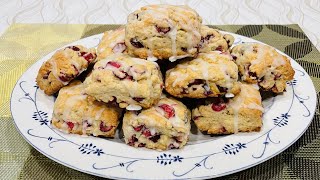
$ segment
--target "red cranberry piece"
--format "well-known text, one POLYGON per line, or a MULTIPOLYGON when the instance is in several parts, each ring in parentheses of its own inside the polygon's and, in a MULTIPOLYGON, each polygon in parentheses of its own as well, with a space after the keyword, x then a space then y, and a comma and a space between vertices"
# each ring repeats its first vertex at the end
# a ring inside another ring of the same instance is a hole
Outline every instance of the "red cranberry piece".
POLYGON ((148 139, 154 142, 155 143, 159 141, 157 140, 159 140, 161 136, 160 135, 156 135, 151 137, 148 139))
POLYGON ((225 127, 223 127, 219 129, 221 133, 227 132, 226 131, 225 127))
POLYGON ((131 76, 126 73, 126 75, 125 79, 133 81, 131 80, 133 80, 133 76, 131 76))
POLYGON ((127 77, 127 73, 123 71, 115 71, 117 72, 113 71, 114 76, 115 76, 121 80, 125 79, 127 77))
POLYGON ((146 144, 142 143, 141 143, 137 146, 140 147, 145 147, 146 144))
POLYGON ((180 148, 173 145, 175 144, 170 144, 168 147, 168 149, 178 149, 180 148))
POLYGON ((157 33, 164 34, 168 33, 171 29, 170 27, 160 27, 156 25, 157 26, 155 26, 157 31, 159 32, 157 33))
POLYGON ((70 122, 66 122, 70 130, 72 130, 74 126, 74 123, 70 122))
POLYGON ((80 51, 80 49, 78 47, 74 46, 68 46, 70 47, 66 47, 75 51, 80 51))
POLYGON ((131 38, 130 41, 130 42, 134 47, 139 48, 143 48, 144 47, 142 43, 140 42, 135 38, 131 38))
POLYGON ((182 137, 173 137, 173 138, 177 143, 181 143, 182 141, 181 142, 182 137))
POLYGON ((107 64, 107 66, 110 65, 114 67, 119 68, 121 67, 121 64, 117 62, 113 61, 109 61, 107 64))
POLYGON ((225 93, 223 92, 227 92, 228 88, 219 86, 218 84, 217 86, 220 92, 225 93))
POLYGON ((151 135, 151 134, 150 130, 146 129, 141 133, 146 137, 150 137, 151 135))
POLYGON ((214 37, 214 35, 212 34, 210 34, 205 37, 203 38, 207 41, 214 37))
POLYGON ((232 54, 231 55, 233 59, 233 60, 237 60, 237 56, 236 56, 232 54))
POLYGON ((68 82, 74 78, 74 76, 72 75, 68 75, 62 72, 60 72, 60 74, 59 79, 64 82, 68 82))
POLYGON ((76 76, 79 75, 79 71, 76 66, 72 64, 72 65, 76 72, 76 76))
POLYGON ((92 53, 84 52, 80 52, 80 54, 83 58, 89 62, 90 62, 94 59, 94 55, 92 53))
POLYGON ((124 42, 120 43, 117 43, 113 48, 113 52, 116 53, 121 53, 125 51, 126 50, 126 46, 124 42))
POLYGON ((184 94, 188 94, 189 93, 188 88, 182 88, 182 92, 180 93, 184 94))
POLYGON ((164 110, 165 114, 163 115, 168 119, 175 116, 175 109, 171 106, 167 104, 164 104, 157 106, 164 110))
POLYGON ((214 102, 213 102, 211 107, 213 110, 218 112, 224 110, 226 107, 226 105, 223 99, 222 98, 218 98, 217 100, 216 98, 214 102))
POLYGON ((257 79, 257 75, 256 72, 253 72, 249 71, 248 73, 249 77, 253 79, 257 79))
POLYGON ((51 72, 52 71, 48 71, 42 78, 44 79, 48 79, 48 77, 51 72))
POLYGON ((101 122, 100 125, 100 129, 102 132, 106 132, 110 131, 113 127, 114 126, 105 126, 103 122, 101 122))
POLYGON ((138 102, 140 102, 144 100, 146 98, 140 97, 133 97, 132 99, 138 102))
POLYGON ((141 126, 133 127, 133 129, 137 132, 141 131, 144 127, 144 125, 139 125, 141 126))
POLYGON ((134 134, 129 140, 128 138, 128 145, 133 146, 134 146, 135 142, 139 141, 138 140, 134 134))
POLYGON ((181 50, 185 52, 187 52, 187 48, 183 47, 181 47, 181 50))
POLYGON ((137 115, 138 115, 143 111, 139 110, 134 110, 136 111, 131 111, 137 115))
POLYGON ((190 87, 194 85, 200 85, 205 83, 205 80, 199 79, 195 79, 194 81, 188 84, 188 87, 190 87))
POLYGON ((219 51, 223 51, 222 46, 218 46, 215 50, 219 51))

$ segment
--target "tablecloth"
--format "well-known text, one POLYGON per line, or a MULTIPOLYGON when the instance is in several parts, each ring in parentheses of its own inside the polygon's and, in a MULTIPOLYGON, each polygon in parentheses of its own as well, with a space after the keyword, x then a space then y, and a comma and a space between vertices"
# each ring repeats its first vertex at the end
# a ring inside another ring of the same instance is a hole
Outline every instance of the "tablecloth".
MULTIPOLYGON (((79 180, 84 179, 99 179, 99 178, 68 168, 49 159, 30 146, 20 135, 14 125, 10 110, 10 94, 16 82, 23 73, 35 62, 48 53, 73 41, 109 30, 118 26, 118 25, 53 24, 12 24, 0 38, 0 179, 75 179, 79 180)), ((294 144, 282 153, 263 163, 247 170, 220 178, 223 179, 319 179, 320 169, 320 136, 319 103, 318 103, 313 121, 304 135, 294 144)), ((297 24, 289 25, 226 25, 212 26, 221 30, 232 32, 258 40, 275 47, 284 52, 293 58, 302 66, 303 66, 311 77, 316 88, 317 94, 319 97, 320 85, 320 54, 297 24)))

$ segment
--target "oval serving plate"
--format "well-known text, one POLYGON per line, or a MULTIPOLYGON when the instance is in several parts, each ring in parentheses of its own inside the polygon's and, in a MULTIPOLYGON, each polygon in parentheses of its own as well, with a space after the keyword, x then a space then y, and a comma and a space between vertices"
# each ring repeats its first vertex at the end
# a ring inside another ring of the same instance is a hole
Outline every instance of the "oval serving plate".
MULTIPOLYGON (((310 77, 300 65, 290 58, 292 65, 296 72, 293 80, 287 83, 287 92, 264 101, 265 112, 263 116, 263 126, 261 132, 245 133, 215 137, 205 136, 198 132, 192 132, 189 143, 181 150, 170 150, 161 152, 142 148, 137 149, 124 144, 119 135, 113 139, 108 139, 66 134, 52 128, 50 123, 54 102, 54 97, 46 96, 37 86, 35 80, 38 70, 43 63, 53 55, 54 51, 38 61, 27 70, 17 82, 11 95, 11 112, 17 129, 27 142, 40 152, 49 158, 59 163, 82 172, 102 177, 128 179, 201 179, 221 176, 237 172, 259 164, 275 156, 289 147, 305 132, 312 120, 316 105, 316 93, 310 77)), ((103 34, 98 34, 72 43, 65 46, 79 44, 89 47, 96 47, 103 34)), ((235 44, 246 42, 259 42, 243 36, 230 33, 235 37, 235 44)))

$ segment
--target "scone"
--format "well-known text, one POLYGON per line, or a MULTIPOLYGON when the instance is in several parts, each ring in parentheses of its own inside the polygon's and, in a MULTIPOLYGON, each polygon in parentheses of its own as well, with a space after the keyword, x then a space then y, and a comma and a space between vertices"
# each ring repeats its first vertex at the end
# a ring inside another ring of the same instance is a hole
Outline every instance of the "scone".
POLYGON ((126 143, 131 146, 138 147, 144 147, 152 149, 162 150, 171 149, 177 149, 181 148, 186 144, 190 130, 190 124, 191 114, 187 107, 180 102, 176 100, 169 98, 163 97, 156 105, 148 109, 140 111, 127 111, 124 116, 123 121, 123 127, 124 138, 126 143))
POLYGON ((104 59, 97 62, 94 66, 92 73, 86 79, 84 83, 86 87, 85 89, 86 93, 92 96, 98 100, 106 102, 113 101, 117 102, 121 108, 134 109, 149 108, 159 100, 162 93, 163 85, 162 76, 157 63, 144 60, 145 59, 134 58, 124 54, 113 54, 104 59))
POLYGON ((286 81, 292 80, 295 72, 291 66, 289 59, 285 56, 277 52, 274 48, 267 45, 260 44, 256 43, 245 43, 236 46, 232 48, 232 54, 236 63, 239 68, 239 73, 241 76, 241 80, 248 83, 257 83, 263 91, 271 91, 275 93, 280 93, 286 90, 286 81))
POLYGON ((179 64, 175 68, 171 69, 166 72, 165 84, 165 88, 168 93, 176 97, 202 98, 213 97, 221 96, 227 94, 227 96, 233 96, 241 91, 237 82, 238 78, 238 68, 236 64, 232 61, 232 57, 230 54, 218 51, 212 51, 207 53, 200 53, 196 59, 179 64))
POLYGON ((161 5, 150 5, 142 7, 140 10, 135 11, 129 15, 127 20, 125 40, 128 49, 128 53, 131 55, 154 61, 158 59, 168 59, 172 61, 186 57, 194 57, 197 53, 197 47, 201 39, 200 29, 202 21, 201 17, 197 13, 197 12, 187 6, 161 5))
POLYGON ((123 26, 122 28, 121 28, 114 30, 110 30, 105 32, 97 48, 97 60, 100 60, 105 58, 109 55, 116 53, 126 53, 127 45, 126 47, 125 40, 125 30, 123 26))
POLYGON ((263 109, 261 101, 261 97, 258 88, 253 85, 241 84, 241 92, 233 98, 229 99, 223 98, 216 98, 208 99, 204 105, 201 105, 196 108, 192 110, 192 118, 194 122, 200 131, 205 132, 209 134, 230 134, 240 132, 245 132, 260 131, 262 124, 262 119, 263 109))
POLYGON ((79 134, 81 135, 85 134, 88 135, 110 137, 114 137, 116 129, 119 123, 119 119, 121 115, 121 108, 111 106, 101 102, 96 101, 91 97, 84 93, 84 85, 79 81, 73 81, 70 85, 64 87, 60 90, 54 106, 52 121, 51 122, 53 126, 67 133, 79 134))
POLYGON ((88 49, 80 45, 70 46, 55 52, 53 56, 43 64, 39 70, 36 81, 40 89, 44 91, 46 95, 51 95, 59 91, 63 87, 78 76, 84 71, 86 70, 91 62, 95 61, 96 57, 95 49, 93 48, 88 49))
POLYGON ((227 52, 232 45, 234 41, 234 37, 232 35, 228 34, 223 35, 217 30, 204 25, 202 25, 201 28, 201 40, 199 44, 199 52, 203 52, 201 53, 212 51, 219 50, 217 51, 227 52))

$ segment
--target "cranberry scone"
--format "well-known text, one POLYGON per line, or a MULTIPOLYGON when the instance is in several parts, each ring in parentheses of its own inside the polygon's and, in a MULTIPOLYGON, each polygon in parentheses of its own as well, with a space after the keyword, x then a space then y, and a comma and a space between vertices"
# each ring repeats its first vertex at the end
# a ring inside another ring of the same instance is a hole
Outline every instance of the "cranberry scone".
POLYGON ((168 59, 172 61, 186 57, 194 57, 197 53, 197 48, 201 38, 200 31, 202 20, 196 11, 186 6, 162 5, 148 5, 150 6, 145 6, 140 9, 135 11, 128 16, 125 39, 129 54, 135 56, 153 61, 160 59, 168 59))
POLYGON ((168 93, 176 97, 202 98, 222 96, 222 95, 233 96, 238 93, 239 93, 240 89, 238 82, 238 68, 236 64, 232 61, 232 56, 228 53, 217 51, 212 51, 207 53, 200 53, 196 59, 179 64, 174 68, 171 69, 166 72, 165 84, 165 88, 168 93))
POLYGON ((110 30, 105 32, 97 48, 97 59, 100 60, 105 58, 109 55, 116 53, 126 53, 127 45, 126 47, 125 40, 125 28, 123 27, 120 28, 115 30, 110 30))
POLYGON ((240 132, 245 132, 260 131, 262 124, 262 115, 264 110, 262 106, 261 97, 257 86, 246 84, 241 84, 241 92, 233 98, 228 99, 226 98, 216 98, 208 99, 204 105, 201 105, 196 108, 192 110, 192 118, 195 124, 199 130, 208 134, 230 134, 240 132))
POLYGON ((62 88, 59 92, 59 94, 55 102, 54 107, 52 120, 51 122, 53 127, 55 127, 67 133, 108 137, 114 137, 117 127, 119 123, 119 119, 121 115, 121 108, 111 106, 105 103, 96 101, 91 97, 84 93, 84 85, 79 81, 74 81, 67 86, 62 88))
POLYGON ((275 93, 280 93, 286 90, 286 82, 292 80, 295 73, 290 63, 290 60, 285 56, 277 52, 273 47, 266 45, 255 43, 245 43, 236 46, 232 48, 232 55, 239 69, 239 73, 241 76, 241 80, 248 83, 257 83, 263 91, 271 91, 275 93))
POLYGON ((86 87, 85 89, 86 93, 101 101, 105 102, 114 101, 118 103, 121 108, 133 109, 138 110, 142 108, 148 108, 157 103, 161 96, 163 87, 163 83, 162 76, 157 63, 144 60, 144 59, 135 58, 125 54, 113 54, 104 59, 99 61, 96 63, 92 72, 86 79, 84 83, 86 87))
POLYGON ((201 40, 199 44, 199 52, 203 52, 216 51, 214 50, 225 52, 229 51, 229 49, 232 45, 234 41, 234 37, 232 35, 228 34, 223 35, 217 30, 204 25, 202 25, 201 28, 201 40))
POLYGON ((96 58, 96 53, 94 48, 88 49, 80 45, 70 46, 55 52, 53 56, 42 65, 38 72, 36 79, 36 81, 40 89, 44 91, 46 95, 51 95, 59 91, 63 87, 67 85, 70 81, 74 79, 87 69, 90 63, 94 62, 96 58))
POLYGON ((157 104, 150 108, 139 111, 127 111, 124 116, 123 121, 123 128, 124 138, 126 143, 131 146, 138 147, 144 147, 157 150, 176 149, 182 148, 187 142, 190 131, 190 124, 191 114, 185 105, 178 101, 171 98, 167 98, 163 97, 157 104))

